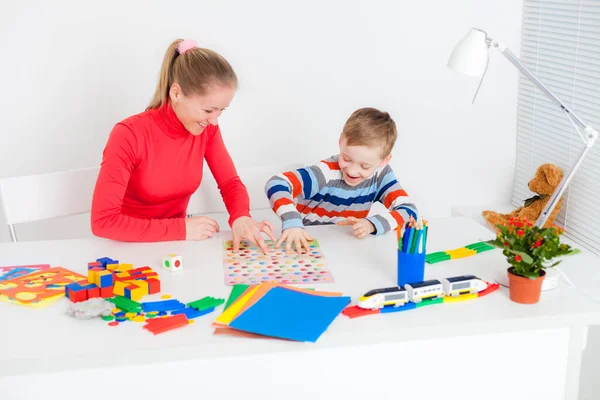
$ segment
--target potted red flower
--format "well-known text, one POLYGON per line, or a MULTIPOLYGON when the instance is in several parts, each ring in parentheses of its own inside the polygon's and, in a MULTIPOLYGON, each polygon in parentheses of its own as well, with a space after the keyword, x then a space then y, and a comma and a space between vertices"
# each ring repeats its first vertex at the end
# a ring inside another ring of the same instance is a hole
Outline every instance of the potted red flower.
POLYGON ((503 253, 511 267, 507 269, 509 280, 509 288, 511 300, 519 303, 528 304, 538 303, 540 297, 542 284, 545 274, 545 269, 558 265, 562 261, 553 261, 556 257, 570 254, 575 251, 569 245, 560 243, 560 236, 565 232, 557 227, 539 228, 527 220, 511 218, 508 225, 497 225, 499 230, 494 244, 503 249, 503 253))

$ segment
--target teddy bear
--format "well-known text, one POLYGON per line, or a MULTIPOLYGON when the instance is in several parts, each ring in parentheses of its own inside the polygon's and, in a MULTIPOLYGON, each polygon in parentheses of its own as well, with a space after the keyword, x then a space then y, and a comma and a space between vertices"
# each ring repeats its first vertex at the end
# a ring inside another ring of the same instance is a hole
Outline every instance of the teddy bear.
MULTIPOLYGON (((508 224, 510 218, 513 217, 521 219, 526 219, 534 223, 538 218, 549 200, 551 195, 560 183, 563 177, 563 172, 558 166, 547 163, 539 166, 533 179, 528 182, 528 188, 537 195, 525 200, 523 207, 518 208, 507 214, 501 214, 487 209, 481 213, 488 224, 496 229, 496 225, 508 224)), ((544 227, 549 227, 553 225, 558 214, 562 203, 562 197, 553 210, 545 223, 544 227)))

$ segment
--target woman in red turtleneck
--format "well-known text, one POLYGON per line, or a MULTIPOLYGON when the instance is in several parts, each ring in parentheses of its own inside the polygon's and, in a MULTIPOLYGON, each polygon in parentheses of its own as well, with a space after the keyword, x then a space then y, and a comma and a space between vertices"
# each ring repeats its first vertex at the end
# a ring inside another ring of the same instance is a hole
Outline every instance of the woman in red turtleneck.
POLYGON ((249 199, 247 191, 237 174, 235 167, 224 144, 217 119, 233 98, 237 85, 237 78, 229 63, 220 55, 210 50, 197 47, 193 41, 177 40, 167 50, 161 70, 159 83, 152 101, 146 111, 128 118, 116 125, 111 133, 104 151, 100 170, 93 197, 91 219, 92 232, 97 236, 123 241, 147 242, 177 240, 203 240, 220 231, 217 222, 207 217, 186 217, 186 210, 191 196, 201 183, 205 159, 217 182, 230 217, 230 222, 235 248, 243 238, 249 240, 268 250, 261 236, 262 231, 275 241, 273 228, 267 221, 257 222, 249 215, 249 199))

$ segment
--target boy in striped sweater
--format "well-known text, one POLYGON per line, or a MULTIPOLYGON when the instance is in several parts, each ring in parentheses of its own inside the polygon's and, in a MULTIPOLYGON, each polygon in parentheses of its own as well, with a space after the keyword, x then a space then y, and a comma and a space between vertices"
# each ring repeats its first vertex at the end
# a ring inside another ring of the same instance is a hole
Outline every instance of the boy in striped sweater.
POLYGON ((340 153, 309 167, 302 168, 273 176, 266 184, 266 194, 274 211, 282 220, 282 234, 276 245, 286 242, 286 250, 291 252, 291 243, 300 252, 302 248, 309 249, 307 241, 312 240, 303 227, 307 225, 336 224, 342 226, 351 226, 354 235, 358 238, 363 238, 370 234, 380 235, 403 225, 411 216, 418 220, 417 209, 397 180, 389 164, 392 149, 398 136, 395 123, 388 113, 372 108, 363 108, 355 111, 346 122, 339 140, 340 153), (390 211, 383 214, 368 216, 372 203, 379 201, 390 211))

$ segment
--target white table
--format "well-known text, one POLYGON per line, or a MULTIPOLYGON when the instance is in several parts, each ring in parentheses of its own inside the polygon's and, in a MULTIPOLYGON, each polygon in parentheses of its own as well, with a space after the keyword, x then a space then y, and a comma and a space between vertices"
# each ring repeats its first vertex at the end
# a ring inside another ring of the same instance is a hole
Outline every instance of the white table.
MULTIPOLYGON (((579 291, 564 283, 555 290, 543 293, 538 305, 521 305, 511 302, 504 288, 483 298, 465 302, 429 306, 410 311, 349 319, 341 314, 315 345, 268 339, 250 339, 213 335, 210 325, 218 313, 198 318, 193 325, 157 336, 142 329, 140 323, 128 322, 112 328, 102 320, 78 321, 65 315, 66 299, 44 309, 30 309, 0 302, 0 400, 41 398, 74 399, 138 398, 191 397, 201 399, 211 395, 252 398, 320 399, 373 398, 464 399, 473 396, 491 399, 576 399, 581 355, 589 325, 600 324, 600 306, 581 292, 592 291, 583 281, 598 259, 585 253, 564 260, 563 270, 583 280, 579 291)), ((231 289, 223 284, 221 242, 230 232, 221 232, 220 237, 202 242, 178 242, 147 244, 134 244, 95 239, 0 244, 0 265, 49 263, 84 273, 88 262, 104 256, 155 268, 161 276, 162 291, 184 302, 207 296, 226 297, 231 289), (174 275, 157 268, 163 255, 174 252, 184 255, 184 271, 174 275)), ((340 291, 356 299, 370 289, 395 285, 395 234, 356 240, 345 229, 330 226, 308 228, 320 242, 336 283, 313 285, 319 289, 340 291)), ((492 233, 466 217, 431 220, 428 252, 448 250, 493 237, 492 233)), ((427 266, 426 279, 472 274, 491 281, 495 270, 508 266, 497 249, 467 258, 427 266)))

